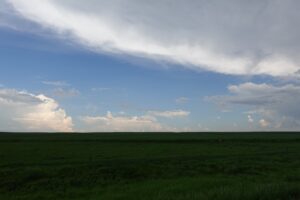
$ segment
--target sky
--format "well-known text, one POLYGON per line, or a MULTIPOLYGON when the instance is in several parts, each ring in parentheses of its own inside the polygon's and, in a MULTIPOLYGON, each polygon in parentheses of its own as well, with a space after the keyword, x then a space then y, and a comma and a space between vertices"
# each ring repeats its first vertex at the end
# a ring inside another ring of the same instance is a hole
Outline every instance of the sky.
POLYGON ((191 131, 295 131, 300 130, 300 42, 300 0, 255 0, 251 1, 237 0, 220 1, 216 0, 155 0, 150 3, 146 0, 90 0, 86 1, 72 0, 0 0, 0 131, 49 132, 107 132, 130 131, 143 132, 170 131, 174 132, 191 131))

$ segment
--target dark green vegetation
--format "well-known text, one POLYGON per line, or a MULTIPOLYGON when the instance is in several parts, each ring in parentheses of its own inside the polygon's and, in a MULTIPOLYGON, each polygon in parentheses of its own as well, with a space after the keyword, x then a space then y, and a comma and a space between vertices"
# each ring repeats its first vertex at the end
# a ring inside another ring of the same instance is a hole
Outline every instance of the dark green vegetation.
POLYGON ((159 200, 186 200, 203 199, 216 200, 220 199, 233 200, 237 199, 248 200, 252 199, 267 200, 293 200, 300 199, 300 133, 240 133, 162 134, 136 134, 124 133, 122 134, 0 134, 0 200, 25 199, 31 200, 64 199, 89 199, 94 200, 98 199, 159 200))

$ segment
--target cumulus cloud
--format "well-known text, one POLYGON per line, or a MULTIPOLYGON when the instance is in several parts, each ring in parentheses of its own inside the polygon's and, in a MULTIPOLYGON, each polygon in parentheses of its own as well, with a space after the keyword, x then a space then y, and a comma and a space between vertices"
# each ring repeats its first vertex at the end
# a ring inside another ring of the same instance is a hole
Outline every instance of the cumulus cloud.
POLYGON ((162 131, 163 129, 162 125, 154 118, 149 116, 117 116, 113 116, 111 112, 107 112, 107 115, 103 116, 98 116, 94 117, 90 116, 81 117, 81 121, 83 121, 87 125, 87 130, 90 131, 108 131, 117 132, 124 131, 137 132, 144 131, 142 132, 149 131, 162 131))
POLYGON ((109 110, 106 115, 102 116, 86 116, 79 118, 85 125, 85 131, 110 131, 115 132, 124 131, 143 132, 172 131, 176 132, 181 131, 186 131, 188 130, 176 127, 171 127, 166 124, 162 124, 157 117, 160 117, 172 119, 178 117, 187 117, 190 113, 186 111, 181 110, 177 110, 173 111, 150 111, 146 112, 146 114, 138 116, 130 116, 123 112, 119 112, 118 115, 113 115, 109 110))
POLYGON ((172 118, 181 117, 185 117, 189 116, 190 112, 189 111, 179 110, 175 110, 171 111, 148 111, 148 115, 153 116, 159 117, 172 118))
POLYGON ((300 1, 294 0, 256 0, 250 1, 230 0, 226 1, 212 0, 191 0, 187 1, 173 0, 158 1, 134 0, 113 0, 109 1, 99 0, 82 1, 64 0, 5 0, 15 14, 21 18, 35 23, 46 29, 54 31, 59 35, 79 43, 85 47, 98 52, 107 52, 117 54, 127 54, 177 63, 198 70, 207 70, 226 74, 247 75, 264 74, 276 76, 286 76, 293 75, 300 69, 299 65, 300 57, 298 53, 300 49, 300 41, 298 37, 300 33, 300 1))
MULTIPOLYGON (((264 128, 270 127, 276 130, 299 130, 300 126, 300 109, 299 105, 300 99, 300 86, 292 84, 277 86, 269 84, 258 84, 249 82, 238 85, 232 85, 227 88, 232 95, 215 96, 206 98, 212 101, 223 107, 229 107, 233 105, 236 107, 237 105, 244 106, 248 109, 252 110, 247 114, 257 114, 263 118, 259 121, 260 126, 264 128)), ((248 118, 250 120, 249 115, 248 118)))
POLYGON ((73 131, 72 118, 68 116, 64 110, 60 108, 57 102, 53 99, 41 94, 37 95, 32 94, 25 91, 20 91, 12 89, 0 89, 0 126, 3 132, 4 131, 56 131, 69 132, 73 131))

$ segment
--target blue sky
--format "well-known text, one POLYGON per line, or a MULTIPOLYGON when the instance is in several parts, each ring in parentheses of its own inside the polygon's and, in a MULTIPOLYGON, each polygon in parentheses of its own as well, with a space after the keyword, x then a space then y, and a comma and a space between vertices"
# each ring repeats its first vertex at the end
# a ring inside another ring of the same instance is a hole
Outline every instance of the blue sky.
MULTIPOLYGON (((238 9, 237 13, 228 16, 232 22, 217 20, 221 16, 212 15, 209 21, 192 21, 194 16, 200 14, 190 6, 183 7, 191 12, 191 16, 184 16, 186 21, 179 22, 181 2, 175 1, 171 11, 176 17, 170 18, 164 14, 164 3, 157 3, 157 9, 144 3, 131 1, 126 9, 117 1, 110 5, 102 1, 83 3, 78 2, 49 0, 41 4, 37 1, 35 7, 21 0, 7 0, 0 4, 2 20, 0 22, 0 107, 3 112, 0 116, 1 131, 248 131, 271 130, 297 130, 300 126, 300 111, 297 107, 300 97, 298 82, 299 59, 295 53, 299 42, 291 44, 296 30, 293 23, 284 18, 280 21, 271 21, 269 16, 286 15, 286 11, 293 12, 292 4, 299 4, 291 0, 285 3, 286 10, 279 11, 274 8, 268 10, 256 0, 252 5, 230 2, 227 9, 238 9), (238 10, 250 9, 249 13, 245 13, 243 17, 253 19, 259 16, 255 11, 262 8, 266 9, 260 13, 263 22, 272 27, 277 25, 279 34, 289 34, 287 39, 275 35, 273 39, 265 39, 269 29, 262 33, 259 27, 247 21, 233 20, 243 13, 238 10), (227 26, 232 30, 219 34, 219 25, 227 26), (251 29, 254 33, 241 35, 239 39, 233 37, 251 29), (167 19, 157 22, 153 12, 167 19), (253 42, 252 34, 259 40, 265 40, 262 44, 253 42), (106 13, 101 10, 100 6, 107 7, 106 13), (145 9, 145 13, 135 12, 140 9, 145 9), (120 28, 124 28, 124 34, 119 34, 120 28), (170 31, 177 31, 166 37, 170 31), (210 25, 214 22, 221 23, 216 25, 210 25), (140 22, 137 17, 146 20, 140 22), (49 12, 44 14, 39 11, 49 12)), ((222 9, 222 4, 208 9, 215 11, 222 9)), ((201 6, 207 6, 203 0, 201 6)))

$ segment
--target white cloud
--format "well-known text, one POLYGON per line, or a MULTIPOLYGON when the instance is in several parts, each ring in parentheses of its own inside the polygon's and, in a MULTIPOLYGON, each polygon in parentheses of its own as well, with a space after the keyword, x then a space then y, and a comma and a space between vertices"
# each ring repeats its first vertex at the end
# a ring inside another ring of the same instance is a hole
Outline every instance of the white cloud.
POLYGON ((77 42, 94 51, 121 54, 127 54, 178 63, 193 69, 207 70, 221 73, 243 75, 266 74, 276 76, 284 76, 293 75, 300 69, 299 65, 300 57, 298 53, 300 49, 299 39, 300 31, 299 11, 300 1, 292 0, 280 1, 259 0, 247 1, 234 0, 222 1, 217 0, 181 1, 177 0, 153 1, 149 2, 145 0, 112 0, 108 1, 100 0, 81 1, 65 0, 4 0, 11 5, 16 14, 23 18, 41 25, 41 27, 55 31, 59 35, 77 42))
POLYGON ((85 131, 110 131, 115 132, 124 131, 143 132, 148 131, 152 132, 165 131, 171 131, 175 132, 186 131, 188 130, 176 127, 172 127, 166 124, 162 124, 156 117, 174 118, 177 117, 185 117, 189 115, 189 112, 180 110, 173 111, 148 111, 145 115, 137 116, 130 116, 123 112, 119 112, 115 117, 109 110, 105 116, 84 116, 79 119, 84 123, 85 131))
POLYGON ((98 116, 94 117, 88 116, 82 117, 81 120, 82 121, 87 125, 87 131, 108 131, 119 132, 130 131, 134 132, 147 131, 162 131, 163 129, 162 125, 158 123, 156 119, 154 117, 146 116, 132 116, 134 117, 128 116, 113 116, 111 112, 107 112, 107 115, 103 116, 98 116))
POLYGON ((176 99, 175 100, 176 104, 184 104, 188 102, 189 100, 189 98, 185 97, 180 97, 176 99))
POLYGON ((280 86, 276 86, 269 84, 257 84, 250 82, 237 85, 232 85, 228 87, 229 92, 230 90, 231 95, 215 96, 206 98, 216 103, 222 107, 238 106, 243 106, 252 111, 246 112, 249 121, 253 120, 251 115, 259 115, 263 118, 259 122, 260 126, 264 128, 270 127, 275 130, 299 130, 300 126, 300 109, 299 105, 300 99, 300 86, 291 84, 284 85, 280 86))
POLYGON ((0 89, 0 123, 2 131, 56 131, 69 132, 73 131, 72 117, 67 116, 66 112, 61 108, 55 100, 50 98, 43 95, 36 95, 29 93, 25 91, 20 91, 12 89, 0 89))
POLYGON ((253 123, 254 121, 254 120, 251 115, 249 115, 247 116, 248 120, 249 123, 253 123))
POLYGON ((185 117, 189 116, 190 112, 189 111, 179 110, 175 110, 171 111, 148 111, 148 115, 153 116, 159 117, 172 118, 181 117, 185 117))
POLYGON ((264 128, 266 128, 271 124, 269 122, 264 119, 261 119, 259 122, 260 126, 264 128))

